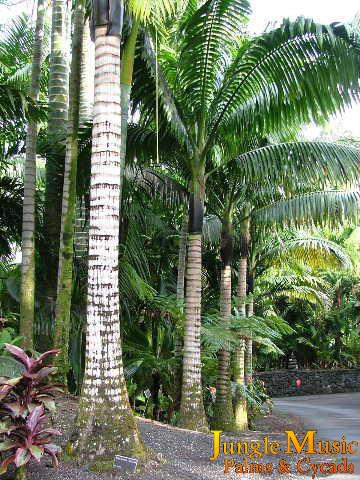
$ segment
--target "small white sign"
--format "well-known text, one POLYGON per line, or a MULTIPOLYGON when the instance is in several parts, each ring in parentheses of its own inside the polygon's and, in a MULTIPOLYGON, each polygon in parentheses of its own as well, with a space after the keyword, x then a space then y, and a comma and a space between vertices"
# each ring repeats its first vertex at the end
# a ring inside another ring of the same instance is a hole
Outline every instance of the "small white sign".
POLYGON ((119 455, 115 455, 114 462, 114 468, 116 468, 126 472, 134 473, 136 470, 138 462, 138 459, 123 456, 119 455))

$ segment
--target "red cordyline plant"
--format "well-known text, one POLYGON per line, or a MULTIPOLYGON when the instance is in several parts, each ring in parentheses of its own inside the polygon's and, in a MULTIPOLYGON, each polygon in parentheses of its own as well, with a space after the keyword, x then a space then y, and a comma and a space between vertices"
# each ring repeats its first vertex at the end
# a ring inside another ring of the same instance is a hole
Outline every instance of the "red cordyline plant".
POLYGON ((61 435, 58 431, 48 427, 49 421, 47 411, 53 411, 55 407, 55 394, 63 391, 61 385, 45 383, 45 378, 56 372, 56 368, 48 365, 43 365, 44 360, 51 355, 57 354, 60 350, 51 350, 42 354, 37 358, 30 357, 20 348, 13 345, 6 344, 6 349, 12 357, 22 364, 24 368, 22 375, 16 378, 0 377, 0 435, 3 439, 0 443, 0 452, 6 452, 6 457, 0 465, 0 474, 4 474, 13 462, 17 468, 23 468, 32 458, 39 462, 44 454, 51 455, 54 467, 58 465, 58 455, 62 449, 52 443, 54 435, 61 435))

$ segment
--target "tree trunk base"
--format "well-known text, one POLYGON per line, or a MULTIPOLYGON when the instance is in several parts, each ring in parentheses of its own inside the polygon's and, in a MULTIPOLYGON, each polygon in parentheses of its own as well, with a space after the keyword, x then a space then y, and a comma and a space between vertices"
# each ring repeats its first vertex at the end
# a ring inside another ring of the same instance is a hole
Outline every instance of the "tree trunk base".
MULTIPOLYGON (((216 400, 214 411, 214 415, 212 421, 212 428, 216 430, 220 430, 228 432, 234 432, 234 422, 235 422, 232 402, 231 387, 229 382, 226 398, 221 401, 216 400)), ((217 392, 217 400, 218 398, 218 390, 217 392)))
POLYGON ((138 459, 140 465, 149 458, 151 453, 144 445, 140 437, 137 424, 130 408, 116 408, 112 405, 106 405, 106 402, 95 405, 82 399, 82 404, 79 409, 78 419, 70 443, 67 448, 67 453, 80 462, 87 465, 93 470, 98 472, 111 470, 113 467, 115 455, 121 455, 138 459))
POLYGON ((179 427, 186 429, 205 433, 209 432, 209 428, 203 404, 202 392, 194 391, 187 395, 183 390, 182 396, 180 412, 180 416, 179 427))
POLYGON ((241 392, 237 391, 234 408, 234 432, 240 432, 248 430, 248 425, 247 404, 246 399, 242 396, 241 392))

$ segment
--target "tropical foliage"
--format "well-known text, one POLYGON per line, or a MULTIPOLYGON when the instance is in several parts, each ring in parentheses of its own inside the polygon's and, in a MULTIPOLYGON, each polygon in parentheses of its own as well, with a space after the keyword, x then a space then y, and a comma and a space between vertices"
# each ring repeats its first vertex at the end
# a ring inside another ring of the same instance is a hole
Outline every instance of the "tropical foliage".
POLYGON ((312 122, 322 126, 331 116, 360 100, 360 31, 358 21, 321 25, 308 18, 286 19, 256 36, 247 29, 252 7, 248 0, 115 1, 110 11, 102 11, 106 2, 53 0, 51 20, 45 1, 38 0, 34 26, 24 14, 12 20, 0 38, 0 350, 0 369, 10 371, 11 355, 23 364, 18 377, 1 381, 4 450, 9 451, 2 468, 14 463, 18 468, 48 452, 57 465, 58 449, 51 444, 54 431, 43 428, 47 411, 53 409, 56 386, 42 382, 48 374, 55 374, 71 393, 82 395, 69 453, 108 466, 116 453, 144 458, 146 454, 134 414, 205 432, 210 426, 235 432, 254 427, 254 419, 272 406, 262 384, 253 379, 256 370, 286 368, 293 355, 301 368, 359 367, 360 257, 358 244, 360 151, 356 140, 337 141, 328 137, 311 142, 303 136, 303 127, 312 122), (55 369, 41 362, 60 349, 55 369), (90 58, 89 22, 96 53, 90 58), (95 91, 94 103, 90 97, 91 86, 95 91))

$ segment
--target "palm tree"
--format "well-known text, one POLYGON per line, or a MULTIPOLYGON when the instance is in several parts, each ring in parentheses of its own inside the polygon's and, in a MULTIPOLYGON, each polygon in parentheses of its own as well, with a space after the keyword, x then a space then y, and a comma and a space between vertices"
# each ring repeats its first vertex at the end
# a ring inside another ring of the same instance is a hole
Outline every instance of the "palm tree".
POLYGON ((73 18, 74 29, 73 33, 72 54, 69 99, 69 113, 64 171, 64 179, 62 201, 60 244, 57 291, 55 314, 55 322, 54 345, 62 349, 55 362, 58 368, 58 376, 62 383, 67 383, 69 335, 70 325, 70 313, 72 289, 74 226, 76 199, 78 135, 80 107, 81 73, 82 46, 85 16, 85 4, 84 0, 78 0, 75 6, 73 18))
POLYGON ((84 381, 77 420, 75 448, 77 455, 93 462, 101 463, 104 468, 111 468, 115 452, 140 458, 144 452, 137 426, 130 407, 123 370, 119 319, 118 258, 120 201, 119 197, 120 179, 119 161, 121 134, 120 77, 120 38, 122 26, 122 4, 119 2, 111 13, 115 15, 109 19, 109 11, 103 9, 99 3, 94 3, 95 55, 95 96, 92 153, 89 243, 86 361, 84 381), (99 18, 108 17, 109 26, 103 25, 99 18))
MULTIPOLYGON (((243 138, 244 132, 251 137, 255 134, 265 135, 313 120, 322 119, 357 97, 358 85, 358 55, 351 30, 339 25, 323 26, 302 17, 294 22, 284 21, 281 26, 252 39, 239 36, 249 12, 248 1, 209 0, 203 3, 190 2, 179 22, 180 26, 161 58, 162 76, 158 86, 161 96, 160 126, 171 128, 181 141, 191 191, 188 251, 183 372, 181 423, 183 427, 201 430, 207 425, 202 402, 200 343, 201 287, 201 254, 203 211, 207 180, 228 142, 229 131, 234 139, 243 138), (339 92, 337 85, 345 82, 344 95, 339 92)), ((145 119, 153 113, 153 102, 139 96, 145 119)), ((142 84, 137 92, 145 93, 145 88, 142 84)))
MULTIPOLYGON (((20 311, 20 323, 19 332, 23 339, 24 348, 30 350, 33 348, 33 331, 35 296, 35 195, 36 173, 36 154, 37 132, 37 122, 33 119, 29 124, 26 139, 26 159, 24 177, 24 191, 22 229, 22 263, 20 311)), ((33 100, 37 102, 39 96, 40 86, 41 65, 43 50, 44 26, 46 5, 44 0, 38 0, 37 9, 37 14, 31 72, 31 80, 30 95, 33 100)))
POLYGON ((51 148, 46 162, 46 179, 44 225, 44 234, 46 241, 46 249, 45 256, 47 260, 46 268, 45 296, 52 305, 56 298, 57 275, 61 221, 64 162, 64 154, 68 113, 68 86, 69 82, 68 47, 68 34, 67 21, 69 17, 68 7, 70 8, 66 0, 54 0, 52 4, 51 41, 49 84, 48 104, 49 108, 48 115, 48 143, 51 148))
MULTIPOLYGON (((248 300, 248 317, 253 315, 253 302, 246 299, 248 286, 248 259, 251 246, 250 241, 250 229, 252 218, 256 209, 278 198, 280 185, 284 190, 284 195, 289 195, 314 184, 321 185, 331 181, 344 182, 357 179, 360 154, 358 149, 344 145, 315 142, 290 142, 270 145, 266 147, 261 146, 264 141, 251 141, 235 147, 246 150, 250 146, 254 148, 240 155, 233 161, 227 162, 225 166, 212 174, 208 198, 210 207, 222 224, 221 252, 232 252, 237 230, 240 254, 238 276, 237 298, 239 316, 246 317, 246 304, 248 300)), ((230 429, 246 429, 246 404, 242 395, 243 386, 251 377, 252 339, 248 337, 240 342, 235 354, 236 373, 239 393, 237 397, 235 423, 230 429)), ((229 394, 229 390, 222 378, 225 372, 229 375, 230 363, 223 358, 223 352, 219 352, 219 373, 216 402, 216 413, 213 421, 216 428, 229 429, 229 425, 223 426, 223 416, 231 417, 231 403, 224 403, 229 394)), ((222 279, 220 291, 220 304, 222 304, 226 289, 231 290, 231 276, 224 292, 222 279)), ((344 200, 343 207, 347 206, 353 210, 356 203, 351 206, 351 193, 344 200)), ((300 222, 303 217, 294 207, 291 214, 294 220, 297 214, 300 222)), ((316 216, 315 208, 308 210, 307 217, 316 216)), ((227 300, 227 311, 231 310, 231 296, 227 300)), ((226 317, 222 317, 225 328, 229 328, 226 317)), ((253 274, 249 270, 249 279, 253 274)), ((220 277, 224 276, 223 269, 220 277)), ((325 198, 330 194, 325 193, 325 198)))
MULTIPOLYGON (((360 202, 360 192, 356 190, 324 190, 320 191, 300 193, 285 199, 269 201, 269 192, 257 192, 254 196, 252 206, 244 215, 241 224, 247 237, 251 238, 250 249, 246 258, 248 277, 244 272, 243 276, 239 276, 239 281, 245 284, 245 292, 247 279, 251 279, 252 287, 255 281, 255 261, 252 256, 256 249, 252 247, 254 232, 258 235, 265 231, 269 234, 276 226, 293 225, 298 226, 331 224, 336 217, 336 224, 346 221, 357 221, 360 202)), ((247 355, 247 364, 244 363, 244 373, 252 373, 252 353, 249 345, 249 351, 247 355)), ((329 244, 328 248, 334 252, 334 247, 329 244)), ((300 247, 300 240, 294 244, 300 247)), ((304 189, 302 184, 299 190, 304 189)), ((325 250, 324 242, 322 249, 325 250)), ((314 237, 312 241, 316 243, 314 237)))
MULTIPOLYGON (((316 287, 321 286, 321 280, 305 275, 295 274, 291 276, 285 274, 272 278, 266 273, 274 267, 280 269, 292 268, 294 264, 304 264, 313 268, 329 268, 329 266, 339 267, 348 269, 351 265, 351 261, 347 253, 339 245, 320 236, 301 230, 292 230, 276 233, 276 237, 269 238, 265 231, 252 231, 252 242, 249 254, 248 289, 253 297, 255 287, 254 282, 256 276, 257 290, 261 287, 262 294, 273 299, 277 296, 287 296, 291 298, 300 298, 319 303, 328 304, 329 298, 316 287)), ((252 350, 245 361, 248 374, 252 379, 252 350)), ((252 297, 249 303, 250 308, 255 303, 252 297)), ((253 309, 248 314, 249 318, 253 313, 253 309)))

